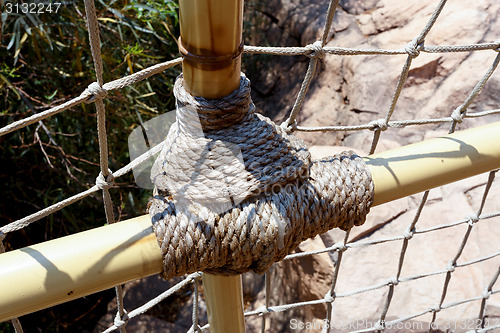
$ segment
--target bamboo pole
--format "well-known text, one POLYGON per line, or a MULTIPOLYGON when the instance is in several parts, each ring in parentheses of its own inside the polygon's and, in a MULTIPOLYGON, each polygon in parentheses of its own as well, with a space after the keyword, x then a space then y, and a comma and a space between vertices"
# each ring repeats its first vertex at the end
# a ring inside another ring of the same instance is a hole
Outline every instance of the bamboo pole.
MULTIPOLYGON (((151 224, 150 217, 146 215, 137 218, 83 232, 32 246, 0 254, 0 283, 2 287, 2 294, 0 298, 0 322, 29 313, 121 284, 131 280, 159 273, 162 268, 162 258, 151 224)), ((428 189, 500 168, 500 121, 489 125, 483 126, 435 139, 372 155, 365 159, 372 173, 375 189, 374 206, 428 189)), ((221 278, 220 289, 234 289, 221 278)), ((211 292, 216 290, 208 287, 211 292)), ((239 332, 227 330, 224 332, 239 332)))
POLYGON ((242 289, 242 280, 241 275, 235 276, 220 276, 204 273, 202 277, 205 295, 205 299, 207 307, 208 320, 210 324, 210 332, 245 332, 242 289))
MULTIPOLYGON (((227 96, 239 87, 241 72, 241 53, 243 49, 242 38, 243 6, 243 0, 213 0, 209 1, 191 0, 181 0, 179 4, 180 10, 180 25, 181 37, 179 41, 180 51, 184 58, 183 63, 183 75, 186 89, 193 95, 211 99, 217 99, 227 96)), ((232 332, 237 333, 245 332, 243 310, 242 275, 226 277, 203 273, 203 280, 209 324, 212 333, 232 332)))
POLYGON ((187 89, 194 95, 210 99, 217 99, 228 95, 238 88, 240 83, 242 42, 243 0, 213 0, 209 1, 189 0, 181 0, 179 4, 180 10, 180 26, 181 36, 179 45, 181 53, 184 57, 183 66, 183 75, 187 89))
POLYGON ((0 255, 0 284, 2 288, 0 300, 0 321, 30 313, 121 284, 160 272, 162 268, 161 254, 148 214, 140 217, 109 225, 12 251, 6 252, 0 255))
POLYGON ((370 169, 375 187, 374 206, 413 194, 473 176, 481 173, 500 168, 500 121, 491 124, 459 132, 446 136, 424 141, 366 157, 364 159, 370 169))

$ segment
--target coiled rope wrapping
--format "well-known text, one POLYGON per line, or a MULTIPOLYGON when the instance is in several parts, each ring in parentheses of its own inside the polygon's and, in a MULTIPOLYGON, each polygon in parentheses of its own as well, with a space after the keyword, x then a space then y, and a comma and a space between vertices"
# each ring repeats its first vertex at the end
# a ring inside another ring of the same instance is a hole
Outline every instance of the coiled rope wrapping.
POLYGON ((162 151, 152 170, 152 179, 155 185, 155 192, 148 209, 164 259, 162 275, 166 278, 202 271, 226 275, 239 274, 251 270, 262 274, 273 263, 282 259, 304 240, 337 227, 346 230, 363 223, 373 200, 373 184, 369 171, 361 158, 352 152, 347 152, 311 163, 309 153, 303 141, 286 133, 267 118, 254 113, 254 106, 251 101, 249 81, 242 75, 240 89, 220 100, 207 100, 189 95, 184 89, 182 76, 178 78, 174 91, 177 99, 177 121, 171 128, 162 151))

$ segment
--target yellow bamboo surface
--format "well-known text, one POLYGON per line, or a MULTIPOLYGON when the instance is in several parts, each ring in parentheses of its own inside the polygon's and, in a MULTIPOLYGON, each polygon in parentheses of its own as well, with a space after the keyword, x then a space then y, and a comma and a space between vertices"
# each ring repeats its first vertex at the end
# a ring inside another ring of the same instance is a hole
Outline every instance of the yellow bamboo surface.
POLYGON ((94 229, 1 254, 0 259, 0 283, 2 290, 0 300, 0 321, 19 316, 106 289, 122 283, 160 272, 162 267, 161 253, 148 215, 94 229))
MULTIPOLYGON (((141 217, 68 236, 36 245, 0 254, 0 283, 2 287, 2 294, 0 298, 0 322, 102 290, 138 278, 161 272, 162 260, 156 239, 152 230, 149 216, 145 215, 141 217)), ((365 158, 372 173, 375 189, 375 205, 488 171, 500 168, 500 122, 492 124, 380 153, 365 158)), ((238 284, 236 279, 230 284, 223 278, 207 283, 221 289, 226 289, 230 295, 238 284)), ((235 315, 226 313, 229 321, 234 321, 235 315)), ((208 305, 209 309, 214 309, 214 305, 208 305)), ((219 298, 224 300, 225 296, 219 298)))
POLYGON ((243 0, 213 0, 209 1, 191 0, 181 0, 179 4, 180 8, 181 42, 187 52, 196 57, 192 60, 184 58, 183 65, 183 74, 187 87, 193 95, 201 96, 208 99, 216 99, 230 94, 239 86, 241 69, 241 56, 236 56, 242 42, 243 0), (210 63, 216 59, 230 59, 217 63, 210 63), (236 55, 232 59, 231 55, 236 55))
POLYGON ((242 290, 242 282, 241 275, 235 276, 219 276, 205 273, 202 277, 207 308, 208 320, 210 324, 210 328, 211 332, 245 332, 242 290))
POLYGON ((374 206, 429 189, 495 169, 500 168, 500 123, 496 122, 488 125, 421 142, 370 156, 364 158, 371 172, 375 187, 374 206))

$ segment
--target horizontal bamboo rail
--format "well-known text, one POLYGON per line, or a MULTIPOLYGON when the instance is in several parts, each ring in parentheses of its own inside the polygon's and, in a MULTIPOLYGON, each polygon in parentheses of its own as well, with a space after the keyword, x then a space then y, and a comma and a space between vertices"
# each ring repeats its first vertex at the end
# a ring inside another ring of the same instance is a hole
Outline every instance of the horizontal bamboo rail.
POLYGON ((437 187, 482 173, 500 168, 500 121, 460 132, 449 135, 420 142, 369 156, 364 158, 370 169, 375 187, 374 206, 437 187))
MULTIPOLYGON (((0 283, 2 287, 2 295, 0 299, 0 322, 74 299, 139 278, 159 273, 162 266, 161 254, 151 226, 150 219, 147 215, 132 219, 1 254, 0 259, 0 283)), ((500 122, 492 124, 380 153, 364 158, 372 173, 375 186, 375 205, 379 204, 485 172, 500 168, 500 122)))
POLYGON ((116 285, 160 272, 162 267, 161 254, 149 217, 146 215, 119 223, 113 224, 4 253, 0 255, 0 283, 2 287, 2 295, 0 299, 0 321, 19 316, 103 290, 108 289, 116 285))

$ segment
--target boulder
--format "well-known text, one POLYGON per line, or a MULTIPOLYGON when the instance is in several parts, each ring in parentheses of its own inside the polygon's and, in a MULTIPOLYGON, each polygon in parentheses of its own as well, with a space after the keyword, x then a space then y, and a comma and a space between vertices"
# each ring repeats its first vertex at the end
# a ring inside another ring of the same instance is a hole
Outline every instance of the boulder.
MULTIPOLYGON (((386 117, 407 54, 392 56, 345 56, 327 55, 320 63, 298 116, 298 124, 302 126, 353 125, 364 124, 386 117)), ((422 53, 414 59, 391 120, 410 120, 449 117, 456 108, 462 105, 479 80, 484 76, 498 54, 493 50, 435 54, 422 53)), ((421 32, 439 2, 434 0, 392 0, 354 1, 341 1, 327 46, 363 48, 402 49, 421 32)), ((424 311, 439 304, 445 281, 445 273, 411 280, 418 275, 446 271, 448 264, 457 254, 468 228, 467 222, 455 226, 414 235, 410 241, 402 265, 401 278, 410 280, 396 285, 387 316, 389 320, 424 311)), ((388 286, 348 296, 355 291, 384 283, 396 276, 403 242, 399 239, 365 247, 351 247, 343 254, 336 291, 339 296, 334 302, 333 323, 347 324, 361 320, 365 322, 378 320, 388 295, 388 286)), ((448 2, 426 39, 425 45, 450 45, 484 43, 498 40, 500 3, 492 0, 448 2)), ((416 225, 417 231, 458 222, 478 212, 488 175, 481 175, 431 190, 427 203, 416 225)), ((369 242, 381 239, 401 238, 414 219, 423 194, 418 194, 372 208, 365 224, 351 230, 349 242, 369 242)), ((499 256, 478 263, 456 268, 452 274, 444 301, 444 305, 481 295, 500 265, 499 256)), ((372 144, 373 131, 360 131, 319 133, 295 132, 311 146, 312 157, 330 154, 349 146, 366 153, 372 144)), ((475 223, 458 261, 458 265, 499 252, 499 216, 475 223)), ((451 123, 404 127, 403 129, 390 128, 382 133, 376 152, 447 134, 451 123)), ((446 324, 463 325, 463 321, 477 318, 480 304, 478 300, 441 310, 436 316, 436 331, 446 331, 446 324)), ((467 112, 497 109, 500 104, 500 77, 494 73, 467 112)), ((305 72, 305 63, 301 66, 302 76, 296 77, 299 68, 292 72, 283 71, 270 93, 272 100, 295 97, 305 72)), ((484 214, 498 212, 500 208, 497 198, 499 185, 497 181, 491 188, 483 210, 484 214)), ((319 236, 323 242, 317 248, 329 247, 343 240, 346 234, 338 229, 319 236)), ((457 126, 459 130, 499 120, 500 115, 474 119, 467 119, 457 126)), ((312 22, 305 37, 296 38, 303 46, 312 43, 311 36, 320 36, 322 26, 312 22), (311 28, 319 29, 317 33, 310 33, 311 28)), ((320 289, 317 281, 304 274, 303 284, 311 282, 309 286, 299 286, 285 279, 283 289, 310 288, 320 289)), ((302 320, 313 322, 323 318, 313 311, 297 314, 302 320)), ((487 301, 489 314, 499 306, 500 296, 494 293, 487 301)), ((426 332, 432 316, 428 313, 415 319, 415 323, 427 324, 421 331, 426 332)), ((292 18, 288 12, 277 14, 280 24, 287 26, 292 18)), ((283 119, 289 110, 290 104, 275 119, 283 119)), ((283 58, 269 59, 268 66, 273 66, 283 58)), ((338 259, 337 253, 329 253, 334 266, 338 259)), ((324 289, 332 283, 325 277, 324 289)), ((297 266, 295 270, 302 273, 304 267, 297 266)), ((322 8, 316 2, 314 8, 322 8)))

